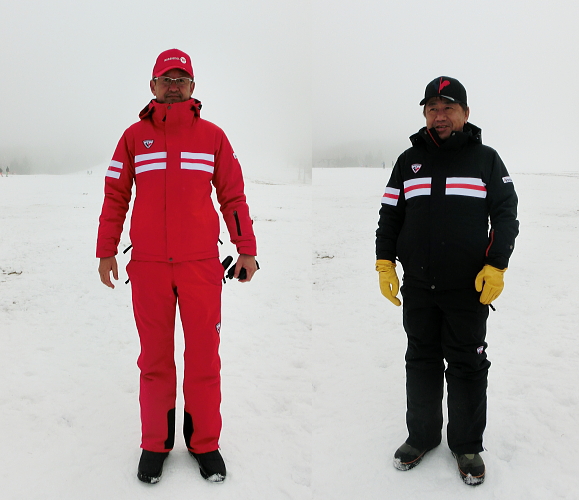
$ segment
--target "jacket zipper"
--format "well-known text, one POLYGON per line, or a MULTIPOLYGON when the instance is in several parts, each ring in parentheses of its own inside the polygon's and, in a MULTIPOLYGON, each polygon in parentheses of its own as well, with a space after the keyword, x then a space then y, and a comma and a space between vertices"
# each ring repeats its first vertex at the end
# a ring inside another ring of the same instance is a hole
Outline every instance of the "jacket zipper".
POLYGON ((242 236, 241 228, 240 223, 238 216, 237 211, 233 211, 233 214, 235 219, 238 236, 242 236))
POLYGON ((494 239, 494 229, 492 229, 490 233, 490 241, 485 253, 485 256, 488 257, 490 249, 491 249, 494 239))

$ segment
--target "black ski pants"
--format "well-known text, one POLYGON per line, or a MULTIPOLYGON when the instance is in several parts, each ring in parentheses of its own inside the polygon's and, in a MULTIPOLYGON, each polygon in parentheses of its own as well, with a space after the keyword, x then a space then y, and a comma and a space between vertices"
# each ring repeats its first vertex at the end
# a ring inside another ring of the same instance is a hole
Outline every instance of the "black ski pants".
POLYGON ((486 354, 486 321, 488 317, 488 306, 481 304, 479 300, 480 294, 474 289, 439 291, 405 286, 401 290, 403 301, 403 322, 408 338, 406 357, 407 424, 409 435, 407 443, 418 449, 430 449, 440 444, 443 421, 442 406, 445 373, 447 384, 448 396, 447 400, 448 412, 447 439, 450 450, 458 454, 483 452, 482 440, 486 422, 487 399, 486 394, 489 363, 486 354))

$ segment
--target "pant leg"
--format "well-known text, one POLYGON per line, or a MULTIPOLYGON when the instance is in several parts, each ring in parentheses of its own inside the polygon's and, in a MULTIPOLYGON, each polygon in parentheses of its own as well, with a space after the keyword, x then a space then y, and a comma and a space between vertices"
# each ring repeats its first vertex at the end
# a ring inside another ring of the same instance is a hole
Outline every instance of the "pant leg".
POLYGON ((184 436, 188 449, 197 453, 204 453, 217 449, 222 425, 220 410, 221 397, 220 378, 219 338, 221 318, 221 292, 223 268, 219 260, 215 259, 185 262, 176 265, 178 304, 185 337, 184 368, 183 388, 185 401, 184 436))
POLYGON ((480 304, 479 295, 474 289, 470 290, 456 290, 440 295, 444 315, 442 339, 444 356, 447 361, 446 377, 448 392, 448 415, 447 438, 450 449, 458 454, 483 452, 482 440, 486 422, 487 398, 486 394, 489 363, 486 353, 486 323, 488 316, 488 306, 480 304))
POLYGON ((433 291, 403 286, 401 291, 403 298, 403 324, 409 340, 406 355, 406 382, 407 404, 406 422, 409 434, 407 441, 411 446, 420 449, 433 448, 440 443, 443 420, 442 409, 442 401, 444 385, 444 365, 440 333, 442 315, 432 298, 433 291))
POLYGON ((127 267, 131 283, 134 315, 140 339, 141 351, 137 363, 140 369, 140 399, 142 434, 141 448, 149 451, 160 452, 168 451, 173 448, 175 430, 176 371, 174 357, 174 332, 176 308, 176 298, 172 276, 172 263, 131 261, 127 267))

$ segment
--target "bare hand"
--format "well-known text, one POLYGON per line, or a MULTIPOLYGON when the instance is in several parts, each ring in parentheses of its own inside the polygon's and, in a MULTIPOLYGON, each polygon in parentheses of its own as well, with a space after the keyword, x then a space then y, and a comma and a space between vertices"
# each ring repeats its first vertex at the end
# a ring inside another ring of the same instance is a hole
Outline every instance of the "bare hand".
POLYGON ((244 254, 240 254, 235 267, 234 278, 238 278, 240 271, 242 267, 246 269, 247 275, 246 279, 238 281, 243 282, 250 282, 257 269, 257 264, 254 256, 244 254))
POLYGON ((118 268, 116 258, 115 256, 105 258, 101 258, 100 261, 98 270, 100 277, 102 283, 109 287, 114 289, 115 287, 111 280, 110 275, 111 270, 114 279, 118 281, 118 268))

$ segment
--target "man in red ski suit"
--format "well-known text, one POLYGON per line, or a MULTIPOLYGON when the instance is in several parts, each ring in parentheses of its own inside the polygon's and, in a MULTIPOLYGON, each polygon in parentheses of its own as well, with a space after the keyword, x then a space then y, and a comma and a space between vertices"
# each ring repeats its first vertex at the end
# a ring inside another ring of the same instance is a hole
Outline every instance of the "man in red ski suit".
POLYGON ((176 374, 174 356, 174 328, 177 302, 185 337, 183 390, 185 402, 183 432, 188 449, 198 462, 202 477, 212 482, 222 482, 226 474, 225 465, 218 449, 221 426, 220 360, 218 352, 220 327, 221 287, 224 271, 218 256, 219 220, 211 199, 213 184, 225 223, 239 254, 233 277, 238 278, 241 268, 245 268, 248 277, 239 281, 250 281, 256 270, 256 243, 245 195, 241 167, 224 132, 217 126, 200 118, 201 102, 191 97, 195 86, 192 65, 188 55, 176 48, 160 53, 154 67, 150 88, 155 97, 140 113, 140 120, 125 131, 117 146, 105 178, 105 197, 99 223, 97 253, 101 281, 112 289, 111 275, 118 280, 116 254, 134 183, 136 192, 131 220, 130 235, 133 247, 131 260, 127 268, 131 283, 134 314, 140 338, 141 352, 139 357, 142 439, 138 478, 148 484, 160 481, 164 461, 174 444, 175 428, 176 374))

